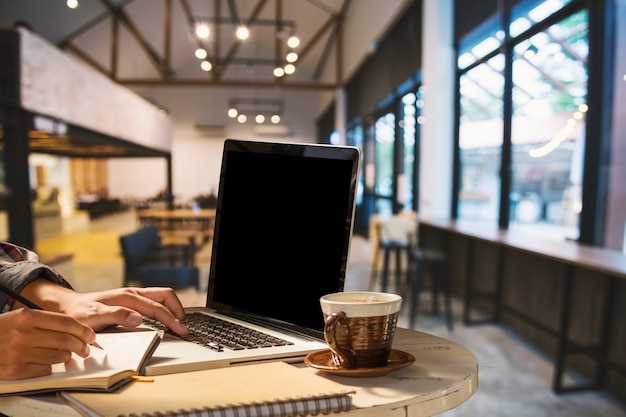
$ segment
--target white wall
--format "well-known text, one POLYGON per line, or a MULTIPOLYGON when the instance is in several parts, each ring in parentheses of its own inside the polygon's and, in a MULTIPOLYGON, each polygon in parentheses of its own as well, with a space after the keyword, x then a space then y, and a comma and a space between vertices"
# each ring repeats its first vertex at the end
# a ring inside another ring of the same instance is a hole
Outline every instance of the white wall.
MULTIPOLYGON (((299 142, 316 142, 315 119, 319 113, 321 93, 306 91, 284 91, 279 94, 271 90, 263 90, 252 93, 244 90, 217 88, 183 88, 161 87, 163 88, 137 89, 140 94, 153 100, 167 109, 174 122, 174 138, 172 144, 173 193, 178 202, 186 202, 196 195, 209 193, 213 187, 216 191, 219 178, 223 141, 227 138, 254 140, 299 142), (253 123, 239 124, 226 116, 228 101, 231 97, 258 97, 283 98, 290 104, 286 106, 279 128, 287 131, 287 135, 259 132, 253 123), (196 125, 214 126, 216 131, 223 131, 223 135, 209 136, 196 129, 196 125)), ((155 158, 134 158, 130 160, 123 158, 109 160, 109 192, 112 197, 122 197, 133 195, 140 197, 152 196, 165 188, 166 174, 166 162, 155 163, 155 158)))
POLYGON ((152 197, 166 188, 166 161, 162 158, 119 158, 109 160, 108 165, 109 187, 109 194, 112 197, 125 198, 143 198, 152 197))
POLYGON ((161 150, 169 150, 171 145, 171 120, 161 115, 158 108, 141 97, 121 86, 90 66, 68 54, 38 35, 20 27, 20 94, 21 106, 25 109, 115 137, 161 150))

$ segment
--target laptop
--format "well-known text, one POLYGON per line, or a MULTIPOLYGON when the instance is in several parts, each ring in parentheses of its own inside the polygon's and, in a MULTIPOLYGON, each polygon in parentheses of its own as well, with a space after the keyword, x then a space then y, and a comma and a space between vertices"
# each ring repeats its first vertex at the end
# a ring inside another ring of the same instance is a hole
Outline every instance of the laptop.
POLYGON ((263 333, 262 347, 247 348, 206 340, 203 335, 185 340, 167 333, 146 367, 146 375, 154 375, 223 367, 269 361, 301 362, 309 352, 327 348, 323 336, 323 319, 318 299, 324 294, 343 291, 352 231, 360 151, 354 147, 296 143, 273 143, 227 139, 224 143, 206 303, 205 307, 187 308, 187 320, 211 322, 216 318, 263 333))

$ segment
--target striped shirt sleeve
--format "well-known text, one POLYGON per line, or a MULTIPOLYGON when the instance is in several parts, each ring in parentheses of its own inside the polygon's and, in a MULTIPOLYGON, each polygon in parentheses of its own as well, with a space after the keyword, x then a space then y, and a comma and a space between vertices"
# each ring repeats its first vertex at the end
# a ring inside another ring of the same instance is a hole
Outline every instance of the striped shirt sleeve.
MULTIPOLYGON (((39 256, 34 252, 22 247, 6 242, 0 242, 0 282, 9 288, 18 293, 29 283, 39 278, 43 278, 67 288, 71 288, 70 284, 56 271, 52 268, 40 262, 39 256)), ((14 300, 0 291, 0 314, 10 310, 14 300)))

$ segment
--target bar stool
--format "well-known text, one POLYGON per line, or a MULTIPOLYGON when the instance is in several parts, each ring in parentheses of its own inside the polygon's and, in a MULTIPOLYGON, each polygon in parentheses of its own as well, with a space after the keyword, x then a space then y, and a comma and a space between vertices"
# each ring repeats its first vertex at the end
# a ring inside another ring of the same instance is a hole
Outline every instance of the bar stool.
POLYGON ((433 314, 439 314, 439 292, 443 291, 447 327, 449 331, 453 331, 453 321, 451 303, 451 287, 447 264, 447 256, 442 250, 421 248, 416 245, 410 250, 410 265, 407 279, 411 284, 409 320, 410 328, 413 328, 419 311, 419 307, 421 291, 423 287, 424 276, 427 271, 431 277, 432 301, 432 310, 433 314), (409 274, 414 273, 412 277, 409 274))
POLYGON ((408 265, 410 257, 410 251, 412 246, 411 242, 416 229, 416 222, 408 217, 401 215, 394 215, 376 225, 378 240, 373 259, 369 288, 372 289, 378 274, 378 268, 381 252, 383 256, 383 263, 381 273, 381 291, 386 292, 389 283, 390 263, 392 256, 395 260, 395 289, 398 293, 402 284, 402 277, 407 275, 402 273, 404 265, 408 265), (403 258, 407 260, 403 264, 403 258))

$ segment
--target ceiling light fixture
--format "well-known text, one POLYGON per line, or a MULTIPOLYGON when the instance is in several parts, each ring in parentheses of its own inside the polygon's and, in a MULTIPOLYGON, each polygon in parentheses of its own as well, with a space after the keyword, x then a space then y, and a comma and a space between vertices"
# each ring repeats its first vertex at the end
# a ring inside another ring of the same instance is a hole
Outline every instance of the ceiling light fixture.
POLYGON ((195 56, 199 59, 203 60, 204 59, 208 56, 206 49, 202 48, 197 48, 195 51, 195 56))
POLYGON ((210 30, 208 24, 204 23, 197 23, 194 31, 196 35, 199 39, 208 39, 208 38, 210 34, 210 30))
POLYGON ((236 119, 240 123, 244 123, 252 116, 257 124, 262 124, 269 121, 273 124, 277 124, 281 121, 281 117, 284 107, 284 101, 280 99, 238 98, 230 98, 227 114, 231 118, 236 119))
POLYGON ((299 46, 300 44, 300 40, 297 36, 293 35, 289 37, 287 41, 287 45, 291 48, 295 48, 299 46))
MULTIPOLYGON (((277 63, 275 58, 263 58, 231 57, 224 59, 225 64, 242 64, 248 66, 254 65, 273 66, 272 70, 274 77, 279 78, 295 72, 295 68, 294 64, 298 59, 298 54, 292 50, 300 45, 300 40, 295 34, 295 22, 288 20, 256 19, 252 24, 258 26, 272 26, 276 28, 276 35, 281 42, 277 44, 274 56, 278 56, 282 54, 280 44, 285 41, 288 32, 290 35, 286 40, 286 46, 289 52, 284 60, 292 66, 282 67, 283 63, 277 63)), ((237 18, 199 17, 194 17, 189 20, 200 46, 194 51, 198 59, 205 60, 208 56, 207 50, 203 45, 212 35, 213 31, 220 30, 220 27, 231 26, 237 40, 242 42, 251 38, 251 30, 248 26, 241 24, 241 20, 237 18), (215 24, 215 28, 210 26, 215 24)), ((212 56, 212 62, 222 63, 222 57, 218 56, 212 56)))
POLYGON ((286 56, 286 60, 287 62, 292 63, 296 62, 298 58, 298 54, 292 51, 293 52, 289 52, 286 56))
POLYGON ((211 62, 207 60, 203 60, 200 65, 202 70, 206 72, 207 72, 211 71, 212 67, 212 66, 211 62))
POLYGON ((236 30, 236 37, 240 40, 245 40, 249 38, 250 32, 248 28, 248 27, 241 25, 243 26, 239 26, 236 30))

